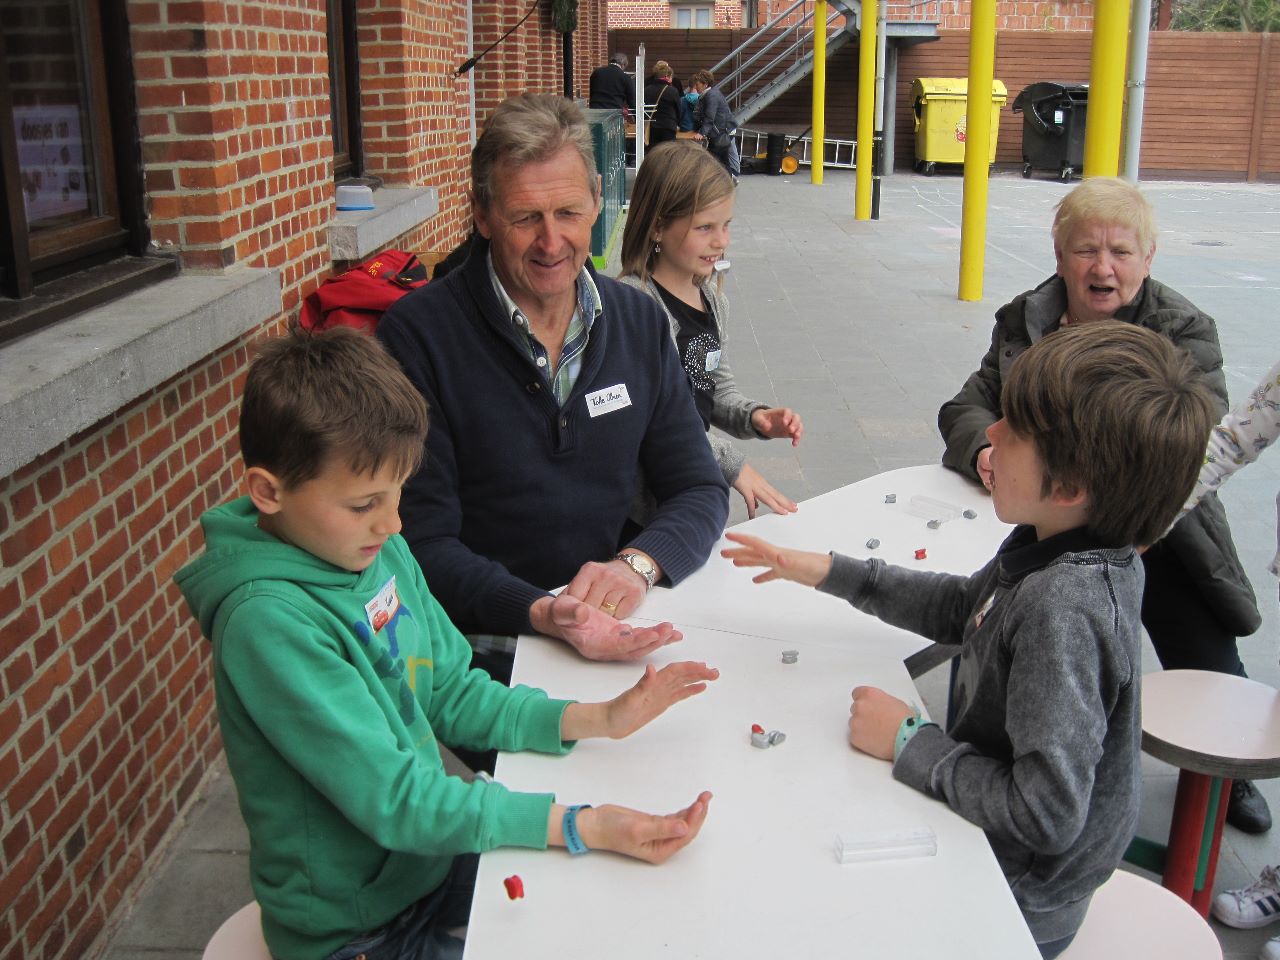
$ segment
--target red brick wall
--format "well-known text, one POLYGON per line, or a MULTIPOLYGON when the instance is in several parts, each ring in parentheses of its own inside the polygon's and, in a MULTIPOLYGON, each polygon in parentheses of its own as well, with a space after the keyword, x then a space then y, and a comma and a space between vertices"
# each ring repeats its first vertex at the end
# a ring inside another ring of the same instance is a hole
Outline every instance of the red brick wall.
MULTIPOLYGON (((608 24, 610 29, 651 28, 672 28, 671 8, 674 2, 684 5, 698 0, 609 0, 608 13, 608 24)), ((737 0, 714 0, 713 28, 737 28, 742 26, 742 4, 737 0)), ((789 4, 779 4, 779 11, 789 4)))
POLYGON ((233 494, 239 474, 233 438, 239 389, 249 351, 243 339, 219 352, 0 482, 0 552, 5 578, 0 589, 0 631, 5 639, 0 685, 0 783, 5 784, 0 891, 2 957, 81 957, 140 879, 149 855, 156 850, 219 751, 207 648, 170 578, 200 548, 197 515, 233 494))
MULTIPOLYGON (((1021 0, 998 0, 996 13, 998 30, 1088 31, 1093 28, 1093 4, 1084 0, 1043 0, 1036 2, 1021 0)), ((671 26, 670 10, 673 0, 609 0, 609 29, 663 28, 671 26)), ((969 29, 971 14, 971 0, 941 0, 936 4, 908 4, 899 0, 889 0, 889 19, 936 19, 942 29, 969 29)), ((728 0, 716 0, 714 28, 742 27, 741 4, 728 0)), ((764 26, 782 13, 790 4, 789 0, 758 0, 759 25, 764 26)), ((781 23, 786 26, 796 14, 781 23)))
MULTIPOLYGON (((0 960, 88 957, 130 902, 219 749, 207 648, 171 581, 172 573, 201 549, 198 514, 236 493, 240 474, 235 431, 239 390, 255 338, 276 333, 332 268, 326 231, 334 218, 325 0, 128 0, 148 208, 154 241, 179 255, 187 271, 273 266, 282 272, 282 313, 0 481, 0 903, 0 960)), ((366 169, 393 185, 437 187, 441 214, 392 244, 428 255, 452 250, 470 228, 467 202, 471 79, 452 76, 467 54, 465 0, 359 0, 360 82, 366 169)), ((561 41, 542 2, 531 18, 475 68, 476 114, 480 121, 509 92, 563 89, 561 41)), ((582 0, 574 43, 573 86, 585 92, 589 71, 606 57, 605 0, 582 0)), ((475 50, 484 50, 529 8, 488 0, 474 5, 475 50)))

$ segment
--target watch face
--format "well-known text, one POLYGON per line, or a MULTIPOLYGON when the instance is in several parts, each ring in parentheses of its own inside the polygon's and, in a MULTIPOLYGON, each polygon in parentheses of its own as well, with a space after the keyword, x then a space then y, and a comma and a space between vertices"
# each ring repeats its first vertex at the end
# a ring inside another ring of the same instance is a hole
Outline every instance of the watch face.
POLYGON ((620 559, 627 563, 639 574, 644 577, 647 583, 651 586, 656 575, 656 567, 645 557, 635 553, 620 554, 620 559))

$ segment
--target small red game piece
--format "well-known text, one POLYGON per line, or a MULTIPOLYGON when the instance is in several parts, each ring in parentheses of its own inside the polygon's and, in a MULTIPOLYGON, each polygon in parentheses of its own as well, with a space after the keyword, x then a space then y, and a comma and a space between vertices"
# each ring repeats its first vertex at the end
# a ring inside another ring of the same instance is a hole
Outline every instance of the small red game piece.
POLYGON ((524 890, 522 880, 519 875, 513 875, 503 880, 508 895, 511 900, 519 899, 524 897, 524 890))
POLYGON ((926 559, 927 554, 925 549, 922 548, 915 550, 914 555, 915 559, 920 560, 926 559))
POLYGON ((761 733, 761 734, 765 732, 764 728, 758 724, 752 724, 751 729, 751 733, 761 733))

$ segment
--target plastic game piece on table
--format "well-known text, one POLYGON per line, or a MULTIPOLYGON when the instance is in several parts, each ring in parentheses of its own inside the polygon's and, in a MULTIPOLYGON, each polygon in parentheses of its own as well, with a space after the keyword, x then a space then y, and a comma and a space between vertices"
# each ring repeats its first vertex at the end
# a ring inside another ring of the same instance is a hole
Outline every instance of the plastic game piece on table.
POLYGON ((766 749, 772 745, 769 741, 768 736, 763 731, 757 732, 753 731, 750 736, 751 746, 761 749, 766 749))
POLYGON ((884 500, 885 504, 892 504, 896 503, 896 494, 890 493, 892 494, 886 494, 884 500))
POLYGON ((927 558, 927 551, 923 548, 914 550, 914 558, 918 560, 922 560, 927 558))
POLYGON ((772 730, 767 735, 767 739, 770 746, 774 746, 782 744, 786 739, 786 734, 778 730, 772 730))
POLYGON ((948 502, 921 495, 913 495, 909 501, 906 509, 909 514, 919 517, 928 521, 936 521, 939 526, 944 523, 957 518, 961 515, 961 508, 948 502))
POLYGON ((785 664, 793 664, 798 662, 799 651, 795 650, 784 650, 781 654, 781 662, 785 664))
POLYGON ((926 525, 929 529, 939 529, 942 524, 942 521, 937 519, 930 519, 926 525))
POLYGON ((838 834, 835 839, 834 851, 837 862, 844 863, 932 856, 937 854, 937 840, 933 830, 928 826, 923 827, 850 834, 838 834))
POLYGON ((880 546, 880 540, 876 538, 871 538, 866 541, 866 548, 873 550, 880 546))
POLYGON ((524 893, 523 882, 519 875, 513 875, 503 880, 509 899, 514 900, 519 899, 524 897, 524 893))
POLYGON ((751 729, 751 733, 759 733, 761 734, 766 733, 762 725, 756 724, 752 724, 751 729))
POLYGON ((967 519, 977 519, 977 512, 971 508, 963 510, 963 517, 967 519))

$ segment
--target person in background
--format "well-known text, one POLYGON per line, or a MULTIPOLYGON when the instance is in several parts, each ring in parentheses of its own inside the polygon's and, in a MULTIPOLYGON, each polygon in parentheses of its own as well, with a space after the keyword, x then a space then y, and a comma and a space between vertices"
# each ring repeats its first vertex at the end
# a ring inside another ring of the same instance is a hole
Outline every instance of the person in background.
POLYGON ((740 172, 740 159, 735 135, 737 123, 724 95, 714 84, 714 76, 710 71, 702 70, 694 74, 691 81, 694 90, 700 95, 694 119, 695 139, 705 141, 714 156, 724 165, 736 185, 740 172))
MULTIPOLYGON (((724 168, 703 149, 685 141, 660 146, 647 155, 634 184, 622 244, 620 281, 644 291, 663 307, 703 423, 738 438, 786 439, 796 446, 803 435, 803 420, 793 410, 746 398, 739 389, 728 360, 729 301, 723 289, 723 275, 714 268, 727 251, 734 200, 734 185, 724 168)), ((709 443, 726 482, 742 495, 751 518, 761 502, 777 513, 794 513, 796 505, 760 475, 731 441, 708 432, 709 443)))
POLYGON ((675 140, 679 123, 679 106, 682 101, 680 92, 673 83, 673 73, 671 67, 664 61, 659 60, 654 64, 653 75, 646 83, 644 93, 646 111, 652 109, 652 114, 648 126, 648 146, 652 148, 662 143, 675 140))
POLYGON ((695 113, 700 97, 696 90, 692 89, 692 80, 689 87, 685 90, 681 102, 678 129, 682 132, 689 132, 694 130, 694 121, 695 113))
POLYGON ((534 631, 564 640, 589 659, 635 659, 681 636, 669 623, 634 629, 625 622, 659 580, 677 584, 705 562, 727 519, 729 493, 711 454, 662 310, 645 295, 597 274, 589 259, 592 228, 602 201, 590 130, 583 112, 571 101, 555 95, 527 93, 508 98, 491 114, 472 154, 472 215, 478 233, 465 264, 397 301, 376 332, 436 413, 423 468, 405 485, 405 538, 447 614, 474 641, 477 662, 503 680, 509 677, 515 636, 534 631), (628 519, 639 471, 656 497, 657 510, 643 527, 628 519))
MULTIPOLYGON (((1242 467, 1257 460, 1261 453, 1280 438, 1280 362, 1276 362, 1248 398, 1225 415, 1211 434, 1198 481, 1183 511, 1190 511, 1206 494, 1215 491, 1242 467)), ((1261 928, 1280 920, 1280 866, 1267 866, 1262 870, 1258 880, 1245 888, 1224 891, 1216 896, 1212 905, 1212 916, 1228 926, 1247 929, 1261 928)), ((1260 960, 1280 960, 1280 937, 1273 937, 1261 948, 1260 960)), ((1280 492, 1277 496, 1277 552, 1269 567, 1271 573, 1280 578, 1280 492)))
POLYGON ((984 831, 1043 958, 1055 957, 1067 948, 1084 919, 1093 893, 1114 872, 1132 837, 1138 819, 1141 779, 1141 603, 1144 574, 1135 546, 1153 541, 1170 524, 1191 489, 1214 414, 1212 398, 1190 357, 1156 333, 1135 325, 1104 321, 1052 332, 1018 356, 1004 385, 1003 418, 989 426, 991 490, 996 516, 1016 526, 991 562, 971 576, 926 572, 869 560, 779 548, 755 537, 728 532, 738 546, 722 551, 737 566, 765 567, 755 582, 786 579, 816 587, 886 622, 941 643, 960 644, 958 676, 946 729, 922 720, 919 710, 875 687, 853 688, 847 739, 854 748, 892 763, 893 778, 940 801, 984 831))
MULTIPOLYGON (((1002 416, 1001 390, 1012 365, 1023 352, 1056 329, 1113 319, 1154 330, 1191 355, 1214 395, 1217 418, 1230 408, 1215 321, 1176 291, 1149 276, 1157 242, 1153 211, 1137 186, 1118 178, 1094 177, 1074 188, 1058 205, 1052 228, 1056 274, 997 310, 990 349, 956 396, 941 407, 937 420, 945 445, 943 465, 990 486, 988 427, 1002 416)), ((1199 669, 1244 675, 1235 638, 1255 633, 1261 621, 1253 591, 1233 544, 1226 514, 1216 495, 1210 493, 1162 539, 1143 554, 1146 578, 1141 617, 1164 669, 1199 669)), ((1234 781, 1225 822, 1247 833, 1262 833, 1271 827, 1271 816, 1265 799, 1248 780, 1234 781)))
POLYGON ((630 60, 624 52, 614 52, 607 63, 591 72, 589 79, 589 108, 619 109, 630 118, 634 113, 635 107, 634 82, 627 72, 630 60))

